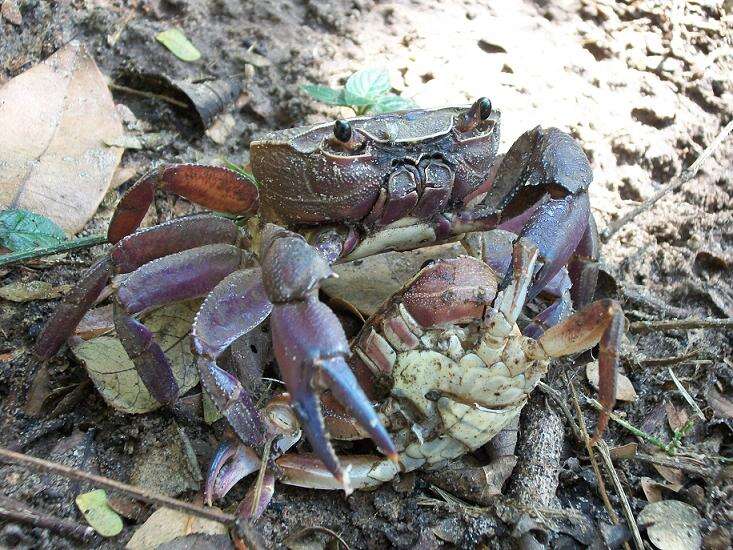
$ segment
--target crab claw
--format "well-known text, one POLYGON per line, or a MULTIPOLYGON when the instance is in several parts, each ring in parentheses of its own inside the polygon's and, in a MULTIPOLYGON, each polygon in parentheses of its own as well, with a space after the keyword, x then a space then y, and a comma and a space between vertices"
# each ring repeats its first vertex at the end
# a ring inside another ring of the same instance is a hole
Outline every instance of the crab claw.
POLYGON ((270 323, 276 357, 282 376, 290 394, 291 403, 299 418, 304 432, 314 451, 348 494, 351 490, 347 473, 343 471, 327 435, 318 395, 320 389, 330 389, 335 397, 364 428, 383 453, 393 460, 397 460, 396 449, 388 433, 381 423, 370 402, 345 361, 349 354, 348 342, 336 315, 313 295, 307 300, 290 304, 276 304, 273 310, 270 323))

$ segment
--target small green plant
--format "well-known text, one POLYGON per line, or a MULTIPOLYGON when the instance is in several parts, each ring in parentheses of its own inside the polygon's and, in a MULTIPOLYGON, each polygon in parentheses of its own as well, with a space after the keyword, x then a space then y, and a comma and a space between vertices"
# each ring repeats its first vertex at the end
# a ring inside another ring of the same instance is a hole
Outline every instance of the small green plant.
POLYGON ((336 89, 319 85, 306 85, 301 88, 312 97, 317 100, 330 105, 345 106, 351 108, 358 115, 363 115, 367 113, 384 113, 415 108, 416 104, 412 100, 390 93, 391 86, 388 71, 382 68, 368 68, 352 74, 347 80, 344 87, 336 89))
POLYGON ((32 250, 36 248, 58 245, 67 239, 63 230, 51 220, 41 215, 26 210, 16 209, 9 209, 0 212, 0 245, 14 252, 20 252, 32 250))

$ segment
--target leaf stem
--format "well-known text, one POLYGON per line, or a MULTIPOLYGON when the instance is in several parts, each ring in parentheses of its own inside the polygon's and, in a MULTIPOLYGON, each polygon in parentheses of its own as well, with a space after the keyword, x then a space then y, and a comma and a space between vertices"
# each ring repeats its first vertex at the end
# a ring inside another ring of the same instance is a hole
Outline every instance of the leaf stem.
POLYGON ((0 255, 0 266, 3 266, 65 252, 83 249, 108 242, 105 234, 98 234, 71 240, 65 241, 57 245, 37 248, 27 251, 16 252, 4 255, 0 255))

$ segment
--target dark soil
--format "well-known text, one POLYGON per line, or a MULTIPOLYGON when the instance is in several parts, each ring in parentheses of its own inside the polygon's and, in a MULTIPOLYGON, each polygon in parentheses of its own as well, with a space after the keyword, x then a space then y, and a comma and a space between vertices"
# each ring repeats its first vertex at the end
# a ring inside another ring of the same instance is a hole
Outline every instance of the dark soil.
MULTIPOLYGON (((502 151, 525 130, 539 124, 567 129, 584 145, 596 175, 590 196, 600 229, 657 191, 693 162, 733 115, 730 44, 731 2, 712 0, 681 2, 563 0, 484 3, 472 0, 450 2, 396 1, 223 0, 57 1, 22 0, 20 26, 0 18, 0 84, 38 63, 73 38, 85 42, 101 69, 114 83, 174 96, 160 81, 211 78, 234 82, 243 90, 205 133, 195 111, 115 90, 115 102, 125 106, 127 129, 171 133, 159 149, 125 152, 118 183, 81 234, 104 232, 119 195, 150 167, 166 162, 247 163, 249 141, 269 130, 334 118, 340 111, 315 103, 299 89, 305 83, 337 85, 355 70, 370 66, 388 66, 395 90, 425 107, 467 102, 486 94, 503 113, 502 151), (178 25, 202 52, 202 61, 190 65, 177 60, 154 39, 155 33, 178 25)), ((185 432, 199 464, 206 468, 223 429, 180 421, 162 413, 126 417, 106 406, 70 353, 62 353, 43 369, 28 351, 55 302, 0 302, 0 445, 128 482, 150 446, 181 445, 174 422, 185 432), (51 416, 41 400, 77 391, 51 416)), ((632 221, 604 244, 599 294, 619 299, 630 322, 687 316, 733 318, 733 186, 730 138, 705 163, 697 177, 632 221)), ((705 415, 682 441, 685 456, 695 456, 704 467, 682 473, 677 487, 661 489, 662 498, 684 501, 699 510, 704 548, 727 548, 731 529, 731 394, 733 390, 733 332, 700 329, 627 335, 622 365, 638 395, 634 402, 618 404, 617 411, 630 422, 668 442, 670 406, 696 418, 670 377, 670 367, 705 415), (653 360, 690 354, 686 359, 659 366, 653 360)), ((513 547, 526 530, 555 547, 574 548, 589 540, 575 529, 546 528, 535 522, 530 529, 502 504, 469 508, 444 499, 420 472, 368 493, 343 494, 279 486, 272 504, 255 528, 274 548, 306 526, 322 526, 339 533, 351 548, 513 547)), ((586 451, 566 427, 557 497, 561 509, 582 511, 584 525, 609 525, 586 451)), ((90 487, 4 465, 0 470, 2 493, 51 514, 84 522, 73 499, 90 487)), ((0 271, 0 284, 41 279, 55 284, 70 283, 105 250, 100 248, 0 271)), ((61 549, 82 544, 40 528, 0 521, 0 546, 61 549)), ((617 460, 618 475, 636 516, 651 497, 641 487, 643 476, 663 484, 665 473, 638 459, 617 460)), ((195 211, 186 201, 160 195, 145 224, 150 225, 195 211)), ((659 452, 613 422, 605 439, 612 448, 635 440, 644 454, 659 452)), ((96 547, 122 547, 138 526, 128 519, 124 532, 114 539, 94 541, 96 547)), ((591 393, 582 367, 568 370, 582 392, 591 393)), ((222 504, 229 511, 245 493, 244 482, 222 504)), ((196 482, 173 491, 181 498, 196 498, 196 482)), ((624 522, 617 493, 606 479, 612 505, 624 522)), ((561 377, 552 384, 564 395, 568 392, 561 377)), ((586 418, 590 424, 596 416, 588 407, 586 418)))

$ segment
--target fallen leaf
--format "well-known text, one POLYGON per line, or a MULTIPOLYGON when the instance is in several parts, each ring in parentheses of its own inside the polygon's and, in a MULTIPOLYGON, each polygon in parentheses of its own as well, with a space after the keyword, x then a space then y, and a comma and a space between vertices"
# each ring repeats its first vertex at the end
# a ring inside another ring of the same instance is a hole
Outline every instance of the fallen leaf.
POLYGON ((108 189, 123 150, 105 146, 103 142, 121 136, 123 130, 105 79, 92 58, 78 41, 72 41, 46 60, 11 80, 0 89, 0 167, 0 208, 24 209, 47 216, 69 233, 77 233, 94 213, 108 189))
POLYGON ((467 252, 459 243, 449 243, 406 252, 388 252, 333 266, 339 278, 331 278, 322 282, 322 289, 330 296, 344 301, 354 306, 366 316, 372 315, 383 302, 402 287, 407 281, 417 273, 426 261, 445 258, 454 258, 467 252))
POLYGON ((611 448, 609 451, 610 456, 614 459, 618 459, 631 458, 635 456, 637 451, 638 445, 637 443, 629 443, 624 445, 611 448))
POLYGON ((649 539, 659 550, 693 550, 701 547, 702 538, 699 529, 701 519, 697 509, 687 504, 674 499, 648 504, 641 512, 637 518, 638 525, 646 527, 649 539))
POLYGON ((652 479, 647 477, 642 477, 640 481, 641 486, 645 496, 648 502, 653 503, 659 502, 663 500, 662 492, 663 486, 652 479))
POLYGON ((654 464, 653 465, 657 471, 670 485, 670 489, 676 492, 683 486, 684 480, 684 474, 682 470, 675 468, 654 464))
POLYGON ((15 302, 25 302, 37 300, 46 300, 55 299, 61 297, 71 289, 71 285, 67 284, 55 286, 45 281, 37 281, 21 282, 19 281, 0 287, 0 298, 15 302))
POLYGON ((114 330, 113 311, 113 306, 111 304, 92 309, 87 312, 77 326, 75 334, 84 340, 88 340, 97 337, 114 330))
POLYGON ((125 547, 129 550, 149 550, 180 537, 196 533, 216 535, 223 535, 228 533, 226 526, 218 522, 193 516, 174 510, 166 508, 161 508, 153 513, 144 524, 138 528, 125 547))
POLYGON ((187 38, 180 29, 174 28, 158 33, 155 38, 177 57, 183 61, 191 62, 200 59, 201 55, 199 51, 187 38))
POLYGON ((711 385, 706 392, 706 400, 717 416, 724 418, 733 418, 733 402, 717 391, 715 387, 711 385))
POLYGON ((677 407, 672 402, 666 402, 665 407, 667 414, 667 419, 670 427, 673 432, 681 430, 688 422, 689 418, 685 410, 677 407))
POLYGON ((121 496, 110 496, 108 499, 108 505, 116 512, 120 515, 135 522, 139 522, 149 514, 148 510, 145 505, 144 505, 132 498, 121 496))
POLYGON ((75 500, 77 505, 89 524, 96 532, 105 537, 114 537, 122 531, 123 527, 122 520, 118 514, 108 506, 106 492, 100 489, 78 495, 75 500))
POLYGON ((0 245, 12 251, 23 251, 32 250, 36 248, 57 245, 67 239, 64 231, 48 218, 25 210, 11 209, 0 212, 0 245))
MULTIPOLYGON (((637 396, 636 392, 630 380, 625 375, 618 373, 617 378, 616 399, 623 401, 634 401, 637 396)), ((586 375, 589 382, 594 389, 598 390, 599 386, 599 366, 597 361, 594 361, 586 365, 586 375)))
POLYGON ((0 13, 5 20, 14 25, 19 26, 23 24, 22 16, 18 4, 16 0, 4 0, 0 9, 0 13))
MULTIPOLYGON (((94 339, 72 345, 72 352, 86 367, 88 373, 97 389, 108 404, 122 412, 136 414, 149 412, 156 409, 160 406, 147 390, 118 339, 111 336, 101 336, 94 339)), ((189 334, 193 318, 197 311, 201 300, 193 300, 163 307, 145 316, 143 320, 157 338, 172 366, 181 394, 186 392, 198 383, 198 372, 190 346, 189 334)))

